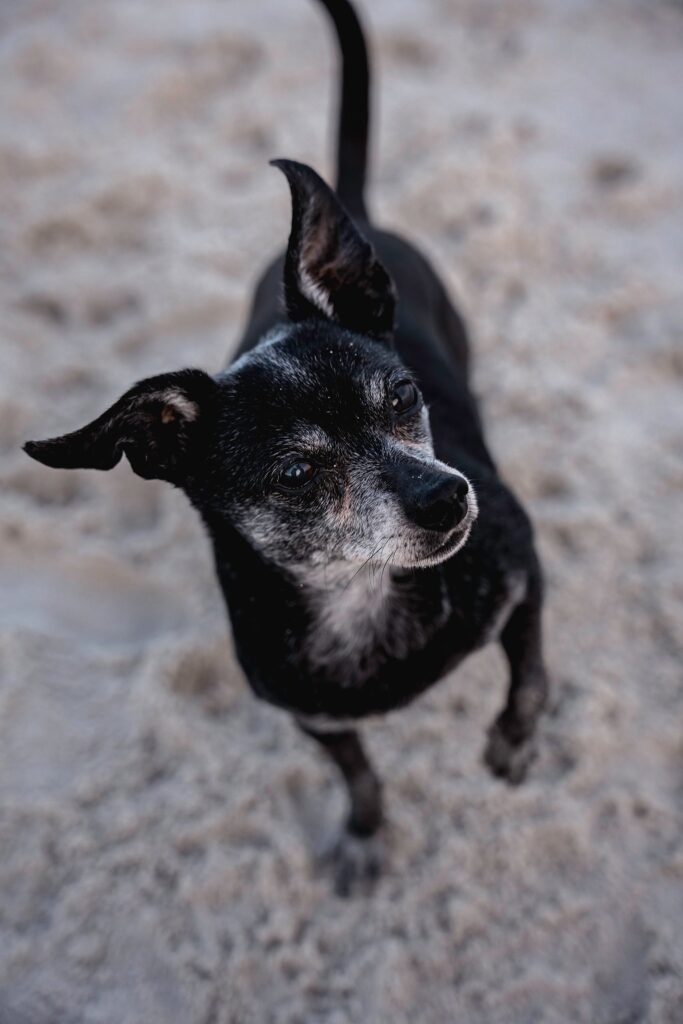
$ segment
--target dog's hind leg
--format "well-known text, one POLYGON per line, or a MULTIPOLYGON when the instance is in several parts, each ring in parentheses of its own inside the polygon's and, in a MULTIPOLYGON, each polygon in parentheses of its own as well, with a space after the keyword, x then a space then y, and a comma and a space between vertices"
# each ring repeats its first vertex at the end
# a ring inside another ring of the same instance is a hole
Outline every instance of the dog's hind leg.
POLYGON ((523 602, 515 607, 501 634, 501 643, 509 664, 510 679, 506 705, 490 727, 484 758, 493 773, 515 784, 521 782, 534 755, 533 738, 537 722, 546 702, 548 691, 548 682, 543 660, 541 623, 542 589, 539 571, 532 579, 523 602))
POLYGON ((299 722, 301 729, 320 744, 338 768, 346 784, 350 805, 344 831, 324 858, 333 867, 336 893, 341 896, 348 896, 355 885, 371 883, 379 875, 381 864, 379 833, 382 822, 382 799, 380 782, 365 752, 358 734, 354 729, 331 732, 313 729, 308 723, 299 722))

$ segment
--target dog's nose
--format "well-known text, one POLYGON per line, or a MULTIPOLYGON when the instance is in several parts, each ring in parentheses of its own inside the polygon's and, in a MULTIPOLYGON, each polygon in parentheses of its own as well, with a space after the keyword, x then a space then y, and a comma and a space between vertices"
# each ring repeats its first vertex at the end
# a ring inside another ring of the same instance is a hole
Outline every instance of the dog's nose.
POLYGON ((429 530, 445 533, 455 528, 467 514, 469 485, 466 479, 456 472, 444 472, 441 468, 410 459, 387 467, 386 480, 399 499, 408 518, 417 525, 429 530))
POLYGON ((421 500, 416 503, 413 517, 417 523, 427 529, 442 532, 448 532, 458 525, 466 515, 468 510, 467 497, 469 487, 465 478, 451 474, 446 474, 440 483, 430 490, 424 493, 421 500))

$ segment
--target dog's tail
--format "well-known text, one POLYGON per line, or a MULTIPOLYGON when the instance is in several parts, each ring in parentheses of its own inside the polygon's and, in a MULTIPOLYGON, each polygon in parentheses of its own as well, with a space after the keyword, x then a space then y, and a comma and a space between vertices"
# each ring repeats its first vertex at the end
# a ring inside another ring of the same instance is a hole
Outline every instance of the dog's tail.
POLYGON ((347 0, 320 0, 332 19, 338 39, 342 60, 337 145, 337 177, 336 188, 339 198, 352 216, 367 219, 364 195, 368 146, 370 74, 367 45, 361 25, 353 5, 347 0))

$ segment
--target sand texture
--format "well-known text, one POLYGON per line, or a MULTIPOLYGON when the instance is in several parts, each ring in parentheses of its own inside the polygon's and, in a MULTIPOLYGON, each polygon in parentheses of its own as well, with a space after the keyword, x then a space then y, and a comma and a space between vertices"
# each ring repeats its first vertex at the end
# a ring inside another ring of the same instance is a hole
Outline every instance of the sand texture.
POLYGON ((75 428, 97 415, 137 378, 192 364, 217 372, 235 343, 258 270, 288 235, 289 204, 283 179, 266 162, 277 155, 303 159, 329 175, 334 52, 324 15, 306 0, 25 0, 0 4, 0 304, 0 1023, 24 1024, 680 1024, 683 1019, 683 573, 681 543, 683 472, 683 6, 660 0, 365 0, 379 77, 372 202, 377 217, 422 241, 473 328, 475 377, 495 455, 534 517, 548 581, 547 642, 554 692, 531 777, 514 792, 489 776, 480 762, 486 728, 501 704, 506 676, 500 651, 489 647, 407 711, 366 729, 367 741, 386 783, 391 850, 387 872, 369 898, 340 902, 312 855, 342 816, 344 802, 334 773, 284 715, 254 699, 235 665, 206 537, 181 492, 136 478, 124 463, 108 474, 49 471, 22 455, 21 442, 75 428))

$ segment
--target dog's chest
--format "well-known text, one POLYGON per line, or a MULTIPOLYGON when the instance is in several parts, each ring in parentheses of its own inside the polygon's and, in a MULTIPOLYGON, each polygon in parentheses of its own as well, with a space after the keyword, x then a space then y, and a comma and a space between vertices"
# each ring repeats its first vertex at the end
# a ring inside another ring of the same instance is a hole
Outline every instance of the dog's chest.
POLYGON ((352 576, 348 581, 313 594, 309 600, 313 619, 307 638, 309 660, 315 667, 344 666, 350 674, 354 674, 359 662, 368 658, 374 646, 381 644, 388 628, 388 621, 392 608, 391 594, 386 591, 392 583, 377 580, 368 569, 363 569, 352 576))
POLYGON ((374 567, 360 570, 333 584, 310 590, 308 599, 311 621, 305 641, 304 657, 312 669, 332 674, 340 685, 353 685, 372 675, 374 669, 386 659, 402 658, 425 643, 433 630, 442 622, 447 610, 445 597, 426 619, 421 615, 411 594, 393 580, 388 571, 382 574, 374 567))

